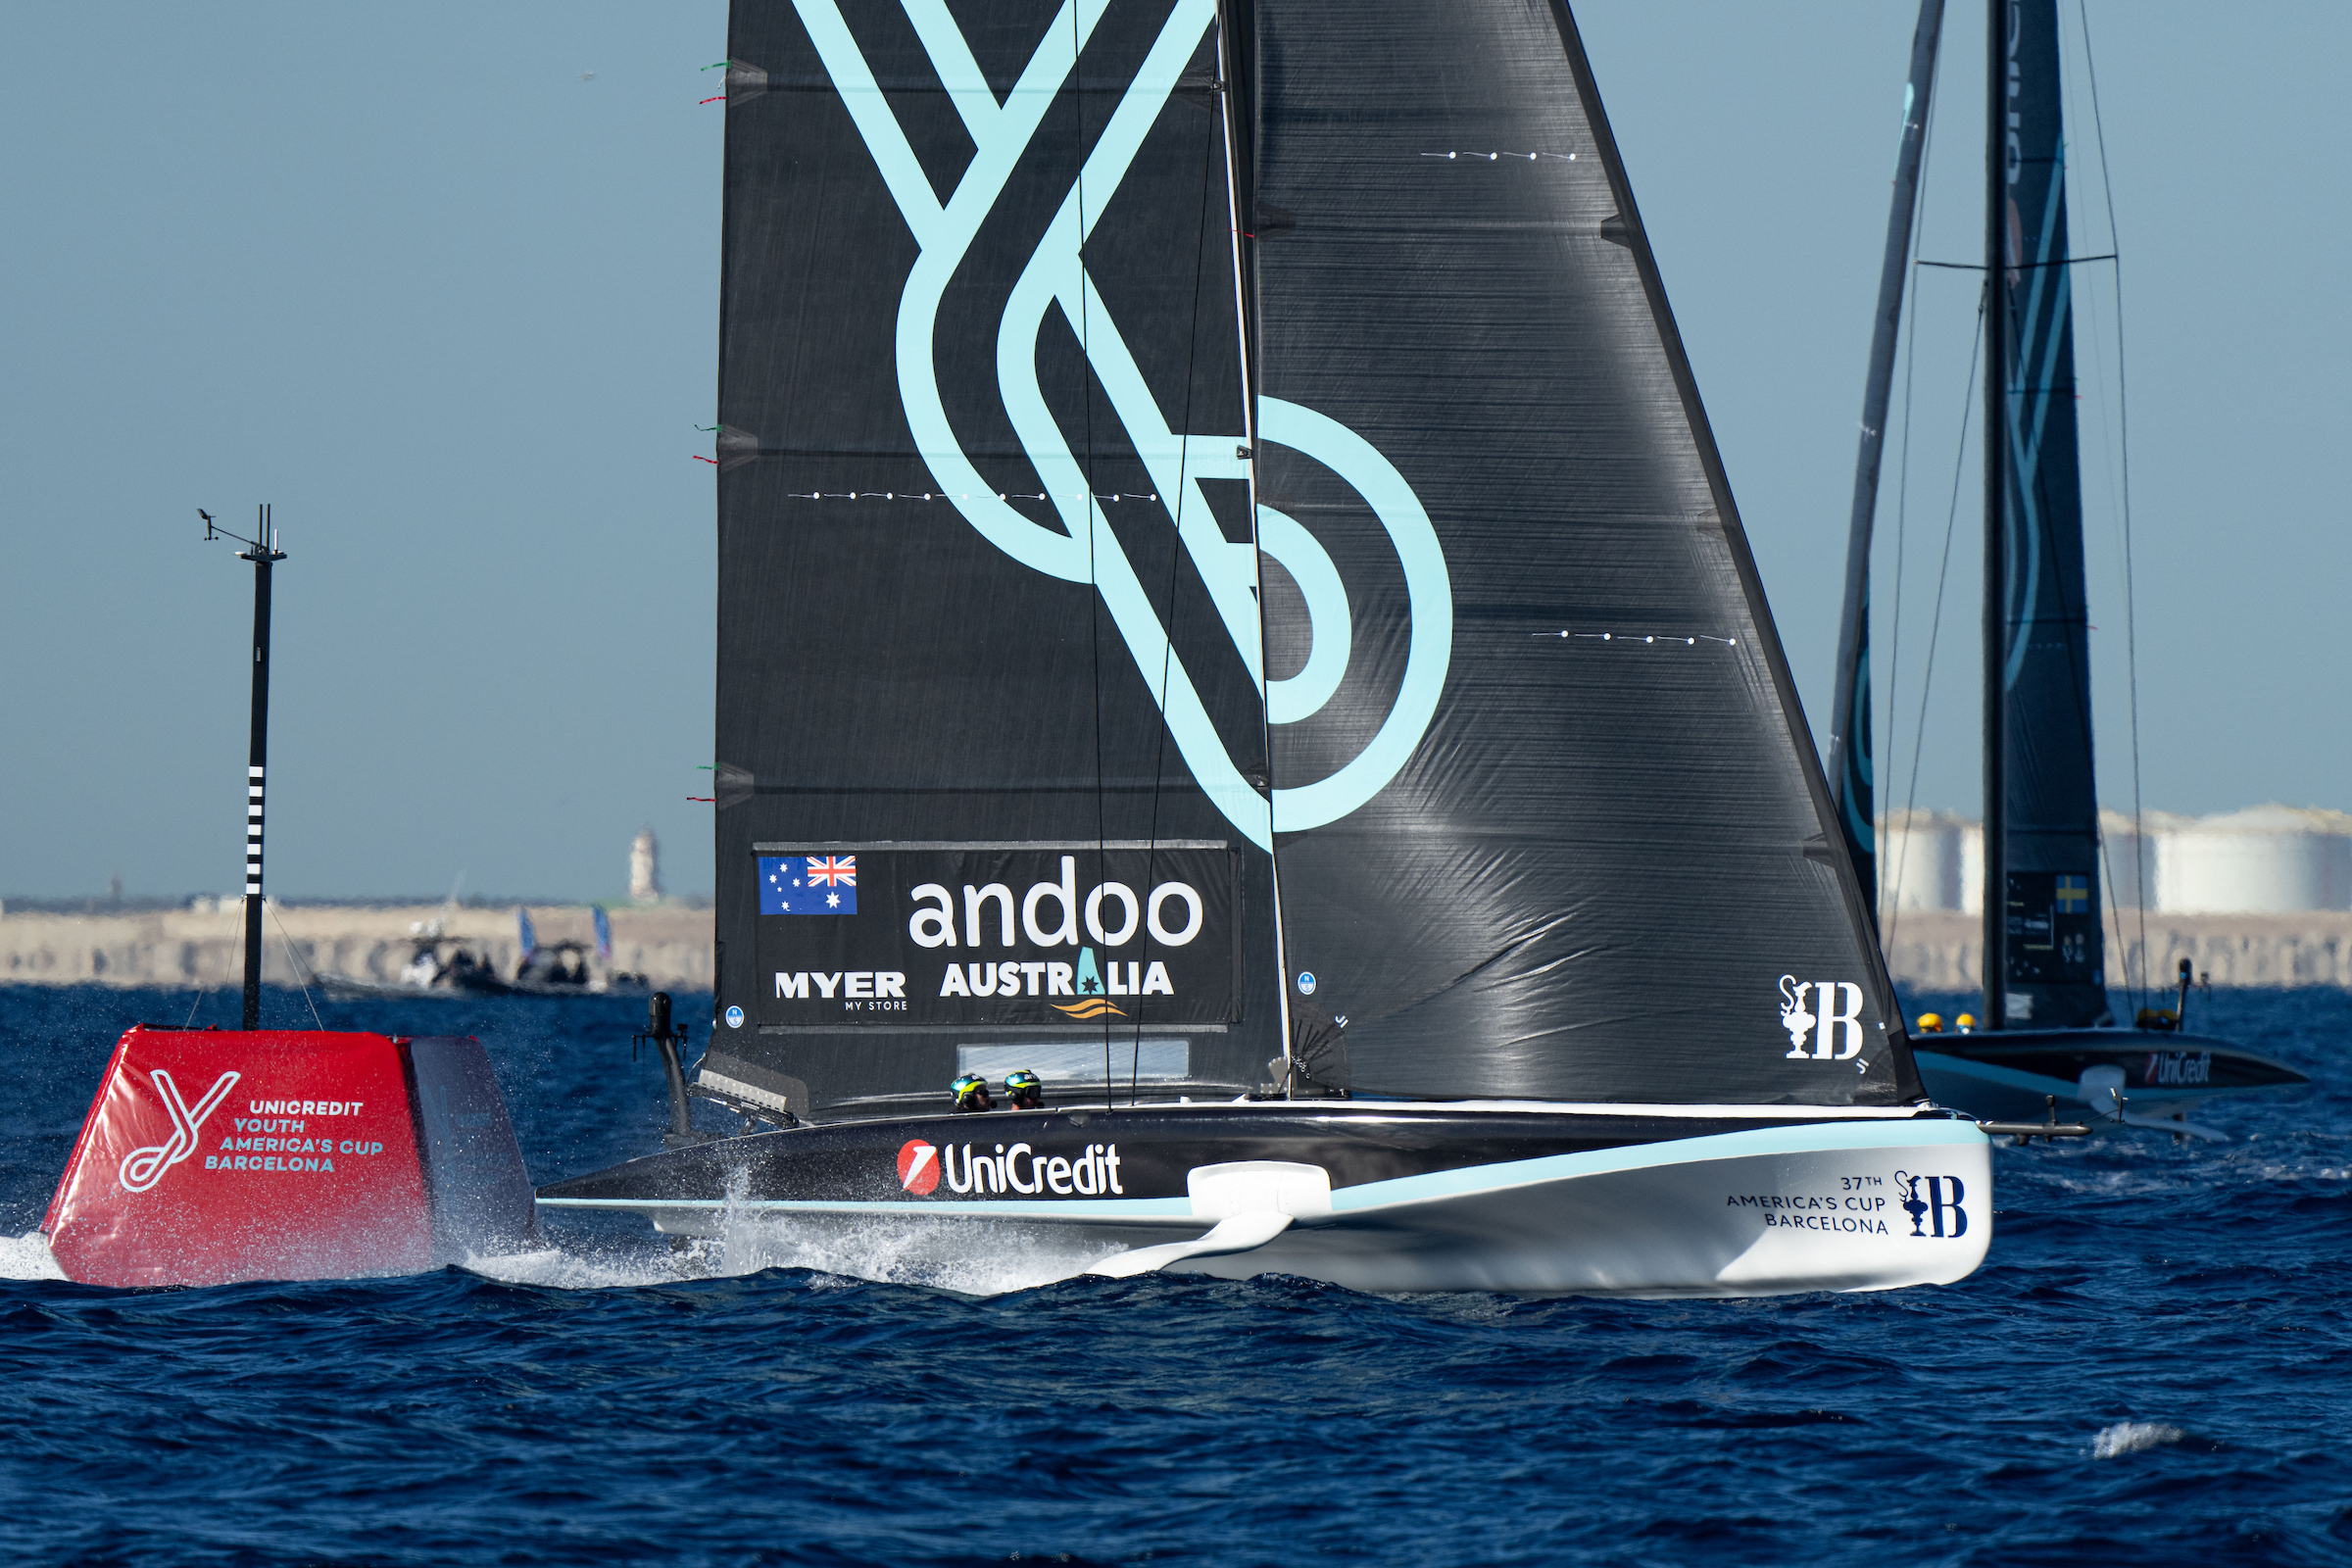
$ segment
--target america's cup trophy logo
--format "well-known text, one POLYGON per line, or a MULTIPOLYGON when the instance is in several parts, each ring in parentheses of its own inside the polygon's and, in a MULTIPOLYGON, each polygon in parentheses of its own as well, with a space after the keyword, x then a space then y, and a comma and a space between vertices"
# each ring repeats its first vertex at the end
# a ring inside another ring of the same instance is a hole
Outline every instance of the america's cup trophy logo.
POLYGON ((1411 624, 1406 670, 1384 720, 1350 760, 1323 779, 1274 791, 1272 811, 1227 754, 1201 698, 1068 444, 1038 381, 1037 343, 1048 310, 1059 309, 1150 474, 1276 726, 1317 714, 1337 692, 1349 664, 1350 629, 1348 587, 1316 536, 1289 515, 1260 505, 1255 545, 1226 541, 1198 482, 1249 477, 1234 436, 1173 432, 1080 254, 1215 17, 1215 0, 1178 0, 1009 294, 997 333, 996 369, 1004 410, 1066 532, 1024 517, 971 465, 951 425, 938 380, 934 342, 944 296, 1107 7, 1100 0, 1070 0, 1061 7, 1011 91, 999 100, 944 0, 905 0, 905 10, 977 151, 943 204, 834 0, 796 0, 796 9, 920 250, 903 290, 895 331, 896 378, 910 428, 929 467, 968 523, 1012 560, 1062 580, 1095 585, 1194 775, 1244 837, 1270 849, 1273 831, 1306 831, 1356 810, 1396 777, 1430 724, 1445 682, 1452 635, 1448 573, 1434 526, 1408 483, 1373 445, 1326 415, 1272 397, 1260 397, 1258 437, 1319 462, 1360 494, 1387 533, 1406 579, 1411 624), (1299 584, 1308 610, 1312 648, 1305 665, 1286 679, 1265 680, 1254 557, 1261 548, 1299 584))
POLYGON ((1781 1026, 1788 1031, 1791 1044, 1786 1054, 1788 1059, 1850 1060, 1860 1055, 1866 1042, 1861 1017, 1863 991, 1856 982, 1830 980, 1797 983, 1791 974, 1784 974, 1779 981, 1781 1026), (1807 1052, 1807 1035, 1813 1034, 1813 1048, 1807 1052))
POLYGON ((172 1124, 172 1132, 163 1145, 136 1148, 123 1156, 117 1173, 121 1186, 129 1193, 143 1193, 153 1188, 169 1168, 187 1159, 195 1152, 203 1123, 224 1099, 241 1076, 236 1070, 223 1073, 192 1109, 185 1103, 169 1072, 158 1068, 149 1074, 172 1124))
POLYGON ((1791 1057, 1803 1057, 1809 1054, 1806 1049, 1807 1037, 1815 1025, 1815 1018, 1807 1003, 1807 997, 1812 988, 1811 982, 1795 982, 1792 975, 1784 974, 1780 979, 1779 988, 1782 999, 1781 1025, 1789 1033, 1791 1048, 1787 1054, 1791 1057))

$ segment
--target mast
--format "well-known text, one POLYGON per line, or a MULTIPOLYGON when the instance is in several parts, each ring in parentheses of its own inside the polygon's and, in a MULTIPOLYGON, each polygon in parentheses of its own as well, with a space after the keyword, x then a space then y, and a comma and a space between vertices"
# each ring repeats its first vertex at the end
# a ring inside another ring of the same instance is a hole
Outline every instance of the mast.
POLYGON ((241 1028, 250 1032, 259 1028, 264 899, 263 857, 270 639, 271 580, 273 563, 284 558, 275 549, 269 505, 260 507, 260 538, 239 558, 252 561, 256 572, 249 749, 244 926, 244 968, 241 1028))
POLYGON ((286 557, 276 548, 270 505, 257 508, 257 538, 248 540, 219 527, 208 513, 198 510, 207 526, 206 541, 223 537, 249 546, 238 558, 254 563, 255 587, 245 848, 242 1030, 255 1031, 259 1026, 264 893, 263 867, 272 565, 286 557))
POLYGON ((2059 26, 2055 0, 1999 0, 1992 21, 1988 143, 1985 575, 1986 952, 1988 1026, 2080 1027, 2110 1016, 2103 980, 2098 829, 2075 379, 2059 26))
POLYGON ((2010 109, 2013 0, 1988 0, 1984 274, 1986 291, 1983 435, 1984 469, 1983 654, 1984 681, 1984 874, 1983 957, 1985 1010, 1981 1027, 1997 1031, 2005 1026, 2007 981, 2006 708, 2003 668, 2006 652, 2006 519, 2010 290, 2005 285, 2004 221, 2016 128, 2010 109))
MULTIPOLYGON (((1257 575, 1258 638, 1262 661, 1266 647, 1262 542, 1259 537, 1256 479, 1257 416, 1254 260, 1254 128, 1256 110, 1251 75, 1254 53, 1254 0, 1218 0, 1216 28, 1220 89, 1216 102, 1223 122, 1226 186, 1235 285, 1235 316, 1245 439, 1236 447, 1249 486, 1249 526, 1257 575)), ((1284 938, 1279 849, 1273 840, 1273 792, 1270 776, 1267 789, 1270 892, 1284 1098, 1297 1097, 1297 1076, 1292 1066, 1296 1052, 1291 1001, 1293 981, 1284 938)), ((1271 725, 1261 706, 1261 736, 1269 758, 1272 746, 1271 725)))
POLYGON ((1872 693, 1869 663, 1870 560, 1886 413, 1888 407, 1924 142, 1943 8, 1942 0, 1922 0, 1911 55, 1904 113, 1876 310, 1849 524, 1849 538, 1830 756, 1830 776, 1838 793, 1838 819, 1875 925, 1878 900, 1875 830, 1875 775, 1871 722, 1872 693))

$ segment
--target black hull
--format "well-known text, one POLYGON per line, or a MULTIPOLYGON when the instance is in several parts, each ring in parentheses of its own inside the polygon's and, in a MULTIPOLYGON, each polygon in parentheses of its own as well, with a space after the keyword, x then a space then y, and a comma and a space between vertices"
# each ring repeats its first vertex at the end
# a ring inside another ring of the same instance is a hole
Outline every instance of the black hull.
POLYGON ((1371 1184, 1519 1161, 1848 1119, 1831 1113, 1799 1117, 1511 1109, 1355 1102, 1169 1105, 918 1116, 808 1126, 665 1152, 539 1189, 542 1200, 632 1205, 650 1200, 718 1204, 735 1201, 863 1204, 1014 1198, 1184 1201, 1190 1172, 1201 1166, 1250 1160, 1296 1161, 1325 1168, 1335 1193, 1371 1184), (913 1143, 937 1149, 944 1165, 934 1186, 912 1193, 902 1183, 898 1155, 913 1143), (1117 1150, 1115 1167, 1098 1154, 1101 1171, 1056 1194, 1050 1162, 1082 1160, 1091 1148, 1117 1150), (1013 1149, 1025 1149, 998 1186, 994 1156, 1013 1149), (967 1148, 977 1153, 977 1172, 964 1160, 967 1148))
POLYGON ((2237 1095, 2280 1092, 2307 1085, 2308 1078, 2286 1065, 2216 1038, 2131 1029, 2055 1029, 1920 1036, 1913 1048, 1929 1091, 1937 1102, 1987 1120, 2039 1120, 2054 1095, 2060 1120, 2075 1119, 2085 1110, 2113 1125, 2113 1097, 2094 1088, 2086 1095, 2084 1074, 2103 1068, 2120 1074, 2125 1110, 2158 1118, 2183 1114, 2204 1102, 2237 1095))
POLYGON ((1646 1297, 1768 1295, 1801 1291, 1881 1289, 1960 1279, 1981 1260, 1991 1227, 1988 1141, 1974 1123, 1937 1109, 1274 1102, 935 1115, 799 1128, 668 1152, 541 1189, 542 1206, 637 1211, 662 1229, 749 1247, 757 1258, 955 1286, 979 1264, 1001 1290, 1092 1272, 1125 1275, 1163 1267, 1237 1278, 1277 1271, 1370 1291, 1487 1290, 1646 1297))

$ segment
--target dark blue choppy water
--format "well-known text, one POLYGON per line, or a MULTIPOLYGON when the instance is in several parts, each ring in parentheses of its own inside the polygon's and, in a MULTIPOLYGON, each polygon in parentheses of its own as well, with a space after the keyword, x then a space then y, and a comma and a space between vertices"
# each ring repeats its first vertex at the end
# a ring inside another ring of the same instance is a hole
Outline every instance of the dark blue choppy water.
MULTIPOLYGON (((1363 1296, 1300 1281, 1093 1280, 987 1295, 851 1277, 889 1269, 888 1245, 825 1269, 672 1249, 625 1223, 558 1225, 559 1249, 533 1258, 396 1280, 120 1293, 51 1279, 37 1238, 0 1243, 0 1557, 24 1563, 1160 1562, 2016 1564, 2352 1563, 2352 995, 2302 991, 2218 993, 2199 1023, 2296 1063, 2320 1084, 2285 1101, 2209 1110, 2238 1141, 2219 1148, 2139 1136, 1997 1154, 1997 1229, 1987 1266, 1956 1288, 1697 1304, 1363 1296)), ((480 1035, 498 1064, 535 1178, 577 1172, 654 1147, 659 1074, 626 1050, 641 1002, 320 1003, 327 1026, 480 1035)), ((16 1091, 0 1102, 0 1235, 33 1231, 116 1034, 135 1017, 178 1023, 190 995, 0 988, 0 1024, 16 1091)), ((299 995, 270 996, 266 1022, 309 1023, 299 995)))

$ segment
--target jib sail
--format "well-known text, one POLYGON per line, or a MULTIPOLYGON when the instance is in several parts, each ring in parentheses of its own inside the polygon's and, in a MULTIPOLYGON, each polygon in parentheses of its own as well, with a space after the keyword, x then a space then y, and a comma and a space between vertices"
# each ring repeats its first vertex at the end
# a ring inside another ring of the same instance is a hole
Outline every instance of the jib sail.
POLYGON ((1357 1092, 1653 1102, 1887 1102, 1917 1092, 1891 997, 1740 522, 1581 44, 1565 8, 1495 0, 1439 6, 1398 0, 1264 0, 1254 8, 1254 295, 1258 328, 1261 523, 1282 572, 1267 572, 1267 672, 1306 688, 1291 710, 1269 705, 1288 985, 1345 1025, 1357 1092), (1271 540, 1308 536, 1287 556, 1271 540))

